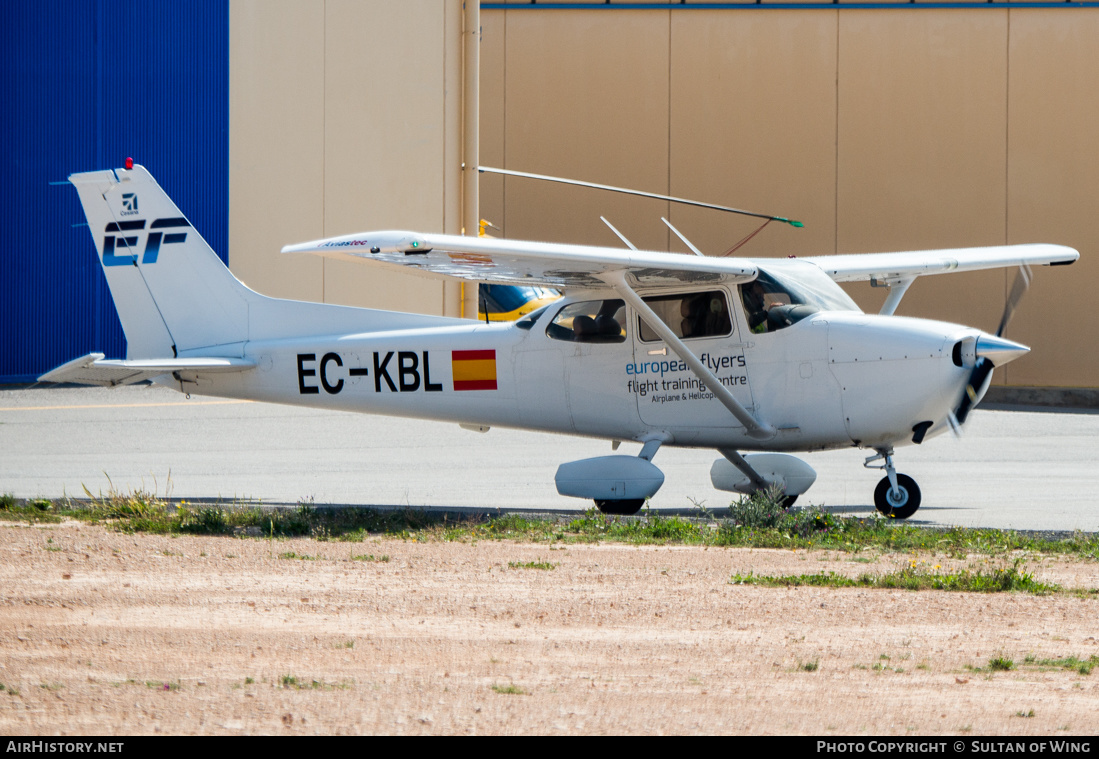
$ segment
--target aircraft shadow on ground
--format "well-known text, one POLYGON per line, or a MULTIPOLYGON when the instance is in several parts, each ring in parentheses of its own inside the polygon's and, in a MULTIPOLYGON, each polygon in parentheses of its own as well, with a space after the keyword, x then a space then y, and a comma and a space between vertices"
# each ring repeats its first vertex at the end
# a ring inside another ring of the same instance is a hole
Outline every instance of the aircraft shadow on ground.
MULTIPOLYGON (((470 520, 480 521, 502 516, 515 515, 537 518, 579 518, 588 510, 573 508, 489 508, 435 504, 335 503, 309 504, 318 511, 359 509, 383 512, 414 512, 426 518, 451 521, 470 520)), ((169 501, 173 507, 184 503, 193 508, 212 506, 246 509, 253 508, 278 511, 293 510, 301 507, 304 503, 255 500, 173 496, 169 501)), ((706 508, 690 507, 643 509, 636 517, 642 518, 646 516, 728 519, 733 511, 728 507, 706 508)), ((813 507, 832 514, 866 517, 877 513, 873 504, 853 504, 834 506, 813 504, 813 507)), ((905 521, 908 525, 930 526, 936 524, 936 520, 914 517, 905 521)), ((803 507, 795 505, 793 511, 800 511, 803 507)), ((924 507, 930 512, 936 507, 924 507)))

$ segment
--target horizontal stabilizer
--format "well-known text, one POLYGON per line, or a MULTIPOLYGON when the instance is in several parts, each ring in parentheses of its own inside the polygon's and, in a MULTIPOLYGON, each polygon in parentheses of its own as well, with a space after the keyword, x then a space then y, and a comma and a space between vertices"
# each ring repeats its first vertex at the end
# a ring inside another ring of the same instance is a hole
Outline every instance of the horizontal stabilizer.
POLYGON ((66 363, 39 377, 39 382, 66 383, 105 386, 125 385, 149 380, 162 375, 176 372, 205 373, 245 371, 254 367, 255 363, 247 359, 215 357, 176 358, 125 360, 106 360, 103 353, 92 353, 66 363))

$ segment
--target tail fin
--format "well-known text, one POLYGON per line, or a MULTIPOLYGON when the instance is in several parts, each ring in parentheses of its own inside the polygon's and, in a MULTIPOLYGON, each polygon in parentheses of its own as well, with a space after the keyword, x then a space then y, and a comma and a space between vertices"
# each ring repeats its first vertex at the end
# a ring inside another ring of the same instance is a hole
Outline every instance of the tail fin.
POLYGON ((128 342, 127 359, 174 357, 184 351, 245 342, 248 337, 248 306, 253 293, 235 278, 144 167, 136 165, 132 168, 73 174, 68 179, 76 187, 128 342))
MULTIPOLYGON (((159 359, 207 357, 242 357, 246 341, 458 325, 466 323, 461 319, 269 298, 253 291, 236 279, 143 166, 75 174, 68 178, 78 192, 128 344, 127 360, 156 359, 155 366, 167 366, 159 359)), ((217 362, 201 367, 207 371, 237 371, 246 364, 230 363, 230 370, 217 362)), ((97 359, 90 354, 67 368, 68 374, 97 359)))

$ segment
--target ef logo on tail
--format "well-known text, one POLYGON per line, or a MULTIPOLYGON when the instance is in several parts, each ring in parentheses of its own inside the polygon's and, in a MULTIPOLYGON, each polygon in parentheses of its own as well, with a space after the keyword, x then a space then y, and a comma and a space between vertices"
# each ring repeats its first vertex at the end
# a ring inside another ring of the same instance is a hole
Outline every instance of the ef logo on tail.
MULTIPOLYGON (((137 232, 145 229, 145 220, 134 220, 130 221, 111 222, 106 225, 103 249, 103 266, 137 265, 137 252, 139 241, 139 235, 129 235, 128 232, 137 232)), ((155 230, 191 227, 186 219, 181 217, 155 219, 150 226, 150 232, 145 244, 141 264, 156 264, 162 245, 186 242, 187 232, 177 232, 167 233, 155 230)), ((132 200, 132 208, 137 209, 137 197, 123 195, 123 207, 128 208, 127 203, 132 200)))

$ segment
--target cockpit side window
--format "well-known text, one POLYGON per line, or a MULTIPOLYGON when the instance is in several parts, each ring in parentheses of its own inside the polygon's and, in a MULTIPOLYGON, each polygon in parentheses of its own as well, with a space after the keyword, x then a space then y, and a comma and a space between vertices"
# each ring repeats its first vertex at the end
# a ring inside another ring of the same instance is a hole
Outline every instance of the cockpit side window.
POLYGON ((759 334, 776 330, 788 325, 778 318, 782 307, 792 305, 789 293, 765 273, 760 272, 758 279, 740 286, 742 302, 750 331, 759 334))
POLYGON ((857 305, 833 282, 816 267, 807 263, 795 271, 791 268, 767 271, 760 269, 757 279, 739 286, 742 304, 750 331, 757 334, 776 331, 792 325, 820 311, 858 311, 857 305))
MULTIPOLYGON (((721 291, 701 292, 644 298, 645 302, 677 336, 683 339, 723 336, 729 335, 732 329, 726 295, 721 291)), ((647 342, 656 341, 660 339, 656 334, 642 319, 638 327, 641 340, 647 342)))
POLYGON ((546 329, 546 334, 553 339, 575 342, 604 343, 622 343, 626 340, 625 320, 625 303, 621 300, 586 301, 568 304, 561 309, 546 329))

